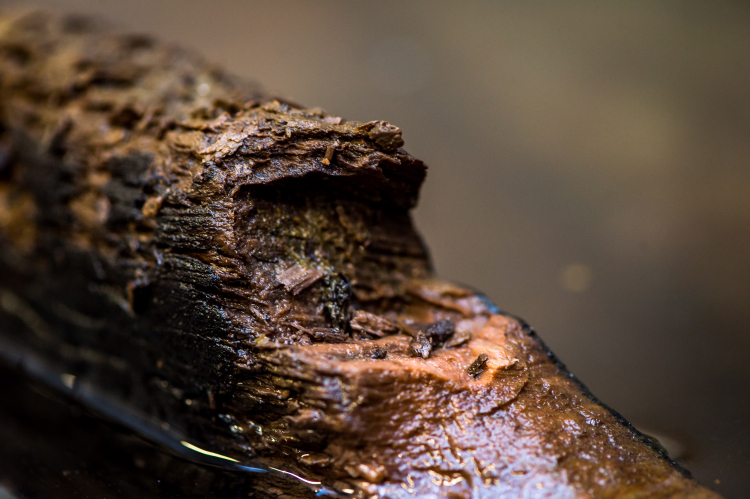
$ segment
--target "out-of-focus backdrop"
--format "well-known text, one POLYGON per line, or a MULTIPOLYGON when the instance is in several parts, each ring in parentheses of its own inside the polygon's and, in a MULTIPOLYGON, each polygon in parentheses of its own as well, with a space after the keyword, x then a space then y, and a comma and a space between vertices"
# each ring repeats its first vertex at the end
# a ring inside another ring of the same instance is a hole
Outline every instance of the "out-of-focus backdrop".
POLYGON ((738 2, 574 2, 422 1, 400 2, 197 0, 33 0, 43 8, 100 15, 123 27, 187 45, 241 76, 257 80, 274 93, 358 121, 384 119, 403 128, 407 149, 431 167, 415 217, 440 275, 481 289, 505 310, 525 318, 595 394, 645 431, 656 434, 701 482, 729 497, 744 497, 750 487, 750 103, 750 5, 738 2))

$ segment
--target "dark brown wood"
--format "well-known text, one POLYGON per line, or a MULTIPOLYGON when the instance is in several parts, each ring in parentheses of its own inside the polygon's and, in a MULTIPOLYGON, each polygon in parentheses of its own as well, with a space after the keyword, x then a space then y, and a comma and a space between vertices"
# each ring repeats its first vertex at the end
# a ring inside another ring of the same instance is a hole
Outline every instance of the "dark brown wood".
POLYGON ((84 385, 160 422, 193 444, 237 461, 276 470, 272 478, 252 481, 247 492, 265 497, 304 497, 323 486, 354 497, 712 497, 649 440, 590 395, 551 354, 525 324, 498 311, 475 292, 434 279, 425 250, 409 219, 426 167, 402 149, 401 129, 382 121, 358 124, 273 98, 182 51, 139 36, 105 34, 81 20, 35 15, 0 19, 0 142, 2 149, 0 238, 2 246, 0 338, 4 349, 22 360, 37 359, 72 385, 84 385))

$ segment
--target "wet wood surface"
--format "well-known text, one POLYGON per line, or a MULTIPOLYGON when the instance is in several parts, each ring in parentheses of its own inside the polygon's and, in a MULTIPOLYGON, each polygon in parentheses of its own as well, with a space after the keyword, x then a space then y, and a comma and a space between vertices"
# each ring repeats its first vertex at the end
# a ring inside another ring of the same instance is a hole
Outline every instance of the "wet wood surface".
POLYGON ((3 219, 2 326, 4 347, 39 359, 74 385, 91 385, 100 393, 162 421, 166 427, 235 462, 259 463, 278 472, 249 482, 242 493, 267 497, 311 496, 311 483, 357 497, 484 497, 520 493, 552 497, 712 497, 654 443, 597 400, 566 370, 523 322, 501 313, 474 291, 436 279, 409 215, 425 173, 424 164, 404 151, 401 129, 383 121, 353 122, 270 97, 183 52, 139 36, 109 35, 78 19, 31 15, 5 22, 2 41, 2 139, 7 149, 2 194, 7 215, 3 219))

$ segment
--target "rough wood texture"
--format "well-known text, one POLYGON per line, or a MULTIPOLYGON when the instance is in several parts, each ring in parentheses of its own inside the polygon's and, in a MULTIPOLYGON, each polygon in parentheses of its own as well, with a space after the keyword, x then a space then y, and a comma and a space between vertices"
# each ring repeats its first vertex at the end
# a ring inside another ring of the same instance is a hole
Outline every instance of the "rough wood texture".
MULTIPOLYGON (((384 122, 356 123, 272 98, 189 55, 140 36, 104 35, 81 19, 58 19, 39 14, 0 19, 0 238, 2 246, 0 337, 5 345, 40 356, 57 369, 155 417, 202 445, 242 461, 262 462, 359 497, 713 497, 624 420, 594 399, 555 359, 526 325, 497 311, 474 292, 433 279, 426 252, 408 217, 425 174, 425 165, 402 150, 401 130, 384 122)), ((258 480, 248 494, 254 497, 301 497, 312 493, 297 481, 258 480)))

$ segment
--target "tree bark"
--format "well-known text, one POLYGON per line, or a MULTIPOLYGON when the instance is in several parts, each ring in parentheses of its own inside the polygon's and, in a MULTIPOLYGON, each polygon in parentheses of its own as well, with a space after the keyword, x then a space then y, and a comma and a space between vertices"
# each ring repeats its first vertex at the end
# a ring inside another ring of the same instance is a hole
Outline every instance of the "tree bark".
POLYGON ((562 366, 524 322, 500 312, 476 292, 434 279, 426 251, 409 218, 427 168, 403 149, 400 129, 385 122, 355 123, 270 96, 183 51, 140 36, 106 34, 84 20, 36 15, 0 19, 0 238, 2 246, 0 339, 5 354, 39 361, 71 386, 88 386, 103 397, 159 421, 190 445, 269 471, 270 478, 254 481, 247 493, 261 497, 310 496, 322 488, 355 497, 714 497, 620 416, 601 404, 562 366))

